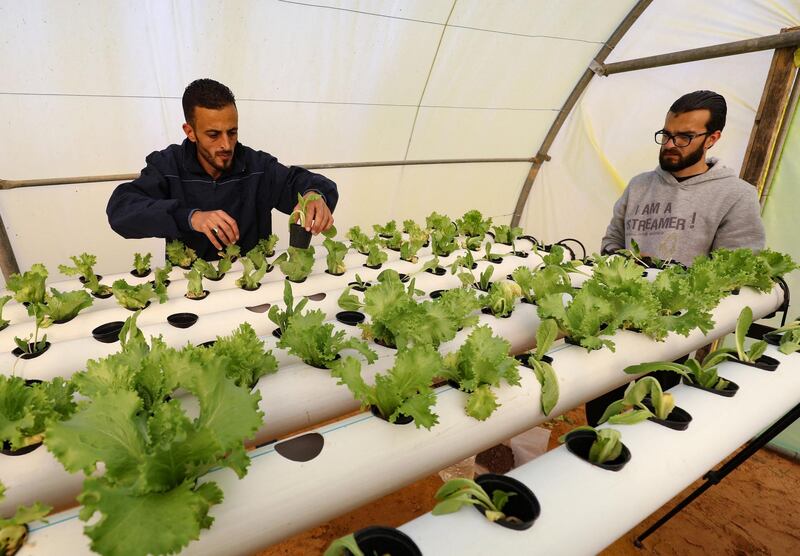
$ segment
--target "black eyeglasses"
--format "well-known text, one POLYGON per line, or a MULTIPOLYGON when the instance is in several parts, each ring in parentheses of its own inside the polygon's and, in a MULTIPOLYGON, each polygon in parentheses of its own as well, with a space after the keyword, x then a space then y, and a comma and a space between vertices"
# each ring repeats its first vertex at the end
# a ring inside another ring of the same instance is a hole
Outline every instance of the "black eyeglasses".
POLYGON ((686 147, 697 137, 709 134, 711 132, 706 132, 695 134, 680 133, 673 135, 663 129, 655 132, 654 136, 655 142, 660 145, 665 145, 671 138, 675 147, 686 147))

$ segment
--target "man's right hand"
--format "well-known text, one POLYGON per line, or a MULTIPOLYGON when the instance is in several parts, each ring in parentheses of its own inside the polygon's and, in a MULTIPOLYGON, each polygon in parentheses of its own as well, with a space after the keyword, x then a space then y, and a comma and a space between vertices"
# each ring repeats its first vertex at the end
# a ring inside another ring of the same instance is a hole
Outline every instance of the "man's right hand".
POLYGON ((203 233, 215 247, 218 251, 223 249, 222 243, 229 245, 235 243, 239 240, 239 233, 238 226, 235 220, 223 210, 205 211, 196 210, 191 217, 191 225, 195 231, 203 233))

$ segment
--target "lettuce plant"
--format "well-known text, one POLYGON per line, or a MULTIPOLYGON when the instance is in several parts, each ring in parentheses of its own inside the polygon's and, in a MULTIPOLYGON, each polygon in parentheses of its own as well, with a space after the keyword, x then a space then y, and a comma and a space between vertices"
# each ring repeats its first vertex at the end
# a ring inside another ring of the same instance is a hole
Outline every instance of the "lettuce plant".
POLYGON ((364 552, 360 549, 353 533, 350 533, 331 542, 331 543, 325 551, 323 556, 365 556, 364 552))
POLYGON ((609 323, 615 323, 614 307, 605 297, 601 286, 596 282, 587 281, 583 288, 577 291, 569 301, 565 301, 563 293, 553 293, 537 299, 538 313, 542 320, 550 318, 554 319, 558 325, 560 331, 574 342, 590 351, 600 349, 605 346, 614 351, 615 347, 611 340, 599 337, 607 330, 610 334, 614 332, 615 328, 610 328, 609 323))
POLYGON ((42 264, 36 263, 31 266, 30 270, 20 274, 15 273, 10 276, 7 282, 7 287, 14 295, 14 299, 21 303, 29 303, 34 304, 43 302, 46 294, 46 280, 48 276, 48 271, 42 264))
MULTIPOLYGON (((196 274, 191 274, 196 283, 197 282, 197 274, 199 274, 201 282, 204 277, 211 280, 220 280, 231 267, 230 262, 225 259, 220 259, 216 266, 211 262, 199 258, 192 263, 192 272, 196 272, 196 274)), ((200 290, 202 295, 202 283, 200 283, 200 290)), ((184 276, 188 278, 189 274, 184 273, 184 276)))
POLYGON ((133 267, 134 265, 134 272, 138 277, 142 277, 147 275, 150 271, 150 263, 152 256, 151 252, 144 255, 140 253, 135 253, 133 267))
POLYGON ((438 416, 431 410, 436 401, 436 395, 431 386, 432 378, 437 375, 442 367, 441 356, 433 347, 419 345, 406 350, 398 351, 394 366, 385 373, 376 375, 374 387, 369 385, 361 377, 361 364, 356 358, 348 357, 335 362, 331 368, 331 375, 339 379, 338 384, 347 386, 363 407, 374 406, 383 418, 393 423, 401 416, 412 417, 417 428, 422 427, 429 429, 438 423, 438 416))
POLYGON ((749 349, 745 348, 745 343, 746 335, 753 321, 753 315, 752 310, 749 306, 745 306, 741 311, 737 321, 735 333, 736 351, 739 360, 743 362, 754 363, 763 355, 767 347, 767 341, 761 340, 753 343, 749 349))
POLYGON ((663 269, 668 267, 672 261, 671 259, 663 260, 653 256, 646 257, 642 255, 638 243, 633 239, 631 239, 631 248, 618 250, 617 253, 626 257, 634 260, 642 266, 649 268, 663 269))
POLYGON ((547 417, 557 403, 559 398, 559 386, 557 377, 553 367, 543 358, 557 337, 558 327, 554 320, 547 319, 541 322, 536 334, 536 350, 528 357, 528 365, 532 368, 541 388, 541 399, 540 403, 542 411, 547 417))
POLYGON ((54 288, 50 288, 50 294, 47 295, 42 306, 42 310, 48 321, 47 326, 51 323, 61 323, 66 322, 72 319, 82 310, 92 305, 93 299, 91 295, 85 291, 80 290, 65 292, 60 292, 54 288))
MULTIPOLYGON (((27 524, 33 521, 42 520, 46 516, 52 511, 52 507, 37 502, 30 506, 21 506, 17 508, 14 515, 8 518, 0 518, 0 554, 8 556, 12 556, 17 553, 25 542, 28 534, 28 529, 27 524)), ((0 501, 4 498, 5 488, 0 482, 0 501)))
POLYGON ((492 329, 485 325, 476 327, 458 350, 447 355, 444 359, 443 377, 457 383, 460 390, 467 392, 466 413, 476 419, 486 420, 498 406, 492 387, 498 387, 502 379, 512 385, 519 385, 520 381, 516 360, 508 355, 510 345, 508 341, 492 334, 492 329))
POLYGON ((521 227, 512 227, 508 225, 496 225, 492 227, 495 237, 495 242, 512 246, 517 238, 521 235, 523 231, 521 227))
POLYGON ((470 251, 467 251, 464 255, 456 257, 455 261, 449 266, 451 274, 456 274, 461 267, 470 273, 476 265, 474 257, 470 251))
POLYGON ((411 239, 407 241, 402 242, 400 246, 400 258, 405 261, 415 263, 419 260, 417 254, 421 248, 424 242, 420 240, 411 239))
POLYGON ((366 234, 362 232, 360 226, 354 226, 346 233, 346 238, 350 241, 352 246, 360 253, 364 255, 368 255, 371 239, 366 234))
POLYGON ((455 478, 449 480, 441 486, 435 495, 437 503, 432 511, 432 515, 443 515, 456 512, 462 507, 468 505, 481 506, 484 510, 484 516, 491 522, 502 520, 520 523, 519 517, 507 516, 502 511, 511 496, 516 493, 499 490, 494 490, 491 497, 481 486, 472 479, 462 478, 455 478))
POLYGON ((599 423, 610 422, 608 423, 629 425, 636 424, 653 417, 663 420, 667 419, 675 406, 674 396, 668 392, 663 392, 660 384, 654 377, 646 376, 629 384, 625 391, 622 399, 614 402, 609 405, 600 419, 599 423), (654 411, 650 410, 643 402, 648 395, 654 411))
POLYGON ((249 461, 242 443, 262 426, 263 416, 258 407, 260 395, 237 386, 225 374, 227 360, 214 357, 198 359, 193 345, 179 351, 169 347, 160 338, 152 338, 149 346, 131 318, 122 336, 125 340, 121 351, 102 359, 88 361, 86 371, 75 374, 73 380, 85 400, 69 419, 51 424, 45 438, 46 447, 71 474, 82 470, 86 475, 78 501, 82 506, 79 517, 90 524, 83 530, 90 540, 92 550, 101 554, 166 554, 178 552, 214 522, 208 511, 222 500, 223 494, 216 482, 197 480, 215 467, 230 467, 241 479, 246 473, 249 461), (179 388, 196 399, 200 414, 189 416, 175 395, 179 388), (104 467, 103 474, 95 473, 100 464, 104 467))
POLYGON ((482 298, 482 302, 483 306, 489 309, 494 316, 503 317, 510 315, 514 307, 515 300, 522 296, 522 291, 519 285, 512 281, 508 280, 501 280, 491 284, 488 294, 482 298))
POLYGON ((770 249, 762 249, 756 256, 765 269, 768 276, 773 279, 784 275, 799 268, 798 266, 789 255, 774 251, 770 249))
POLYGON ((237 386, 252 390, 262 376, 274 373, 278 370, 278 363, 271 350, 265 350, 263 341, 258 337, 250 324, 246 322, 240 325, 230 336, 218 337, 212 347, 204 351, 211 352, 212 356, 220 359, 225 362, 225 373, 237 386))
POLYGON ((4 308, 8 301, 12 300, 12 295, 0 296, 0 330, 5 329, 10 323, 10 321, 2 318, 2 313, 4 308))
POLYGON ((326 238, 323 242, 323 247, 327 250, 326 261, 328 273, 338 276, 344 274, 346 270, 346 266, 344 260, 348 250, 346 243, 336 241, 331 238, 326 238))
POLYGON ((448 216, 434 212, 426 217, 426 228, 433 231, 445 231, 454 235, 457 231, 455 224, 448 216))
MULTIPOLYGON (((606 428, 602 429, 598 429, 588 426, 581 426, 574 429, 570 432, 584 430, 593 431, 596 437, 591 446, 589 453, 589 461, 596 464, 601 464, 614 461, 621 456, 623 446, 621 438, 621 433, 615 429, 606 428)), ((569 432, 558 439, 563 442, 568 438, 569 432)))
POLYGON ((34 332, 24 339, 15 336, 13 340, 23 355, 32 355, 41 353, 47 349, 48 342, 46 333, 40 340, 39 335, 40 329, 48 326, 53 323, 47 319, 44 310, 44 305, 41 303, 30 303, 27 308, 28 315, 34 317, 34 332))
POLYGON ((407 288, 401 281, 397 272, 383 271, 378 278, 378 282, 365 291, 363 303, 346 288, 338 300, 339 306, 346 310, 362 310, 370 316, 370 322, 360 324, 365 339, 374 339, 380 343, 391 347, 404 348, 414 345, 432 345, 435 349, 443 342, 454 338, 457 331, 457 324, 444 306, 433 301, 417 302, 414 297, 416 293, 415 280, 411 280, 407 288))
POLYGON ((410 242, 417 242, 421 245, 424 245, 429 239, 429 230, 421 228, 415 221, 409 219, 403 222, 403 230, 407 235, 410 242))
POLYGON ((260 239, 256 245, 246 253, 246 257, 251 260, 256 268, 260 268, 268 264, 267 259, 275 254, 275 248, 279 239, 277 235, 273 234, 270 234, 267 239, 260 239))
POLYGON ((403 243, 403 237, 401 231, 396 231, 395 233, 387 237, 385 237, 383 243, 386 247, 395 251, 399 251, 403 243))
POLYGON ((520 266, 511 273, 512 278, 516 284, 520 287, 521 293, 521 297, 530 303, 535 303, 535 299, 533 286, 534 274, 528 267, 520 266))
POLYGON ((475 290, 471 288, 454 288, 446 291, 437 299, 433 302, 442 306, 450 315, 458 330, 474 325, 478 323, 478 317, 474 312, 481 307, 481 302, 475 290))
POLYGON ((284 291, 283 298, 285 310, 281 310, 277 304, 273 304, 269 309, 268 314, 268 318, 279 327, 281 334, 285 332, 288 326, 290 319, 297 315, 299 315, 308 302, 308 297, 303 297, 295 306, 291 284, 288 280, 284 280, 284 291))
POLYGON ((58 267, 60 272, 67 276, 80 276, 84 282, 88 282, 95 274, 93 268, 97 261, 96 256, 87 253, 83 253, 78 256, 71 256, 70 258, 75 266, 59 265, 58 267))
POLYGON ((287 251, 278 256, 273 263, 279 266, 281 270, 288 279, 295 282, 303 282, 311 272, 314 262, 314 248, 310 247, 306 249, 302 249, 293 247, 289 247, 287 251))
POLYGON ((459 247, 456 241, 455 226, 451 226, 446 228, 434 230, 431 234, 431 248, 434 255, 447 257, 459 247))
POLYGON ((194 299, 198 300, 206 297, 207 293, 204 289, 202 281, 203 277, 203 263, 199 262, 202 259, 198 259, 193 262, 191 270, 187 273, 184 273, 184 277, 188 280, 187 285, 187 292, 185 296, 190 299, 194 299))
POLYGON ((494 253, 491 252, 492 246, 492 242, 486 241, 484 245, 484 260, 494 263, 498 263, 502 261, 503 255, 494 253))
POLYGON ((76 410, 76 405, 72 398, 75 388, 70 382, 58 377, 48 382, 36 383, 28 387, 22 378, 14 377, 0 376, 0 441, 9 445, 12 450, 18 450, 34 444, 42 442, 47 428, 51 423, 68 418, 76 410))
POLYGON ((660 306, 658 317, 663 323, 665 328, 687 337, 693 329, 698 328, 704 333, 709 332, 715 325, 710 309, 719 302, 719 292, 715 292, 709 297, 704 288, 694 288, 693 283, 697 277, 696 273, 685 270, 682 266, 673 265, 660 272, 652 284, 652 290, 660 306))
POLYGON ((320 194, 316 193, 311 193, 305 196, 299 193, 297 194, 298 199, 297 208, 290 214, 289 221, 291 223, 296 223, 301 227, 305 228, 306 224, 305 220, 306 216, 307 206, 310 202, 318 200, 322 198, 320 194))
POLYGON ((257 289, 260 287, 261 281, 270 268, 270 266, 265 259, 260 267, 256 268, 253 260, 248 257, 240 258, 243 268, 242 276, 235 281, 236 286, 246 290, 252 291, 257 289))
POLYGON ((669 361, 657 362, 647 362, 627 367, 623 371, 628 374, 641 374, 660 370, 676 372, 682 376, 690 383, 698 385, 704 388, 719 390, 725 390, 730 383, 718 376, 717 366, 722 362, 732 357, 731 350, 723 348, 712 352, 706 355, 701 362, 691 357, 683 364, 669 361))
MULTIPOLYGON (((765 337, 779 338, 778 342, 779 346, 779 351, 784 354, 788 355, 800 350, 800 321, 795 321, 787 325, 776 329, 765 334, 765 337)), ((0 309, 2 306, 2 299, 0 299, 0 309)))
POLYGON ((165 261, 165 266, 162 268, 156 268, 154 271, 154 278, 153 282, 154 291, 159 300, 159 303, 165 303, 168 298, 167 287, 170 282, 168 277, 172 269, 172 265, 169 261, 165 261))
POLYGON ((368 266, 375 268, 379 267, 388 260, 388 255, 380 249, 380 246, 378 242, 371 242, 365 264, 368 266))
POLYGON ((127 309, 132 310, 142 309, 146 307, 150 299, 157 297, 155 292, 151 283, 145 283, 137 285, 129 285, 124 279, 118 279, 112 285, 112 291, 119 304, 127 309))
POLYGON ((304 314, 296 313, 288 320, 288 324, 282 334, 277 346, 285 349, 291 354, 298 356, 307 364, 319 368, 328 368, 338 358, 341 351, 345 349, 353 349, 362 354, 369 363, 373 363, 377 358, 377 354, 367 346, 366 342, 350 336, 343 330, 334 331, 334 324, 325 323, 325 314, 320 310, 313 310, 304 314))
MULTIPOLYGON (((477 282, 474 282, 474 277, 472 282, 476 283, 478 289, 485 292, 488 292, 491 286, 491 278, 494 272, 494 266, 489 265, 480 274, 477 282)), ((460 273, 458 277, 462 278, 462 282, 466 285, 468 280, 462 277, 464 273, 460 273)), ((469 275, 472 277, 472 273, 470 271, 469 275)))
POLYGON ((386 225, 382 226, 377 224, 373 225, 373 229, 375 232, 377 234, 387 238, 393 236, 399 232, 396 221, 391 219, 386 225))
POLYGON ((182 242, 176 239, 168 242, 166 245, 166 258, 171 264, 185 269, 189 269, 194 261, 198 258, 196 252, 192 249, 188 247, 182 242))
POLYGON ((477 210, 470 210, 463 215, 462 218, 456 220, 456 224, 459 233, 469 237, 478 238, 482 239, 491 228, 492 222, 492 218, 484 219, 482 214, 477 210))

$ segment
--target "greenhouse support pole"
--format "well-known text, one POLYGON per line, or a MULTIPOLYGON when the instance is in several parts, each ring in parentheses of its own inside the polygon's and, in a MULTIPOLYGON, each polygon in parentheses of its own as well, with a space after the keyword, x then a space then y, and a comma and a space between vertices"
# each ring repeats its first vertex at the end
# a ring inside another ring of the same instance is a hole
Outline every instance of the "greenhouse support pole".
POLYGON ((782 155, 784 144, 793 119, 796 113, 800 96, 800 71, 795 73, 795 79, 789 101, 781 125, 767 172, 764 181, 764 185, 761 191, 760 200, 762 211, 768 199, 777 167, 782 155))
POLYGON ((6 227, 0 215, 0 265, 4 278, 7 283, 11 275, 19 272, 19 267, 7 233, 6 227))
POLYGON ((733 471, 797 420, 800 416, 800 404, 798 404, 766 430, 751 441, 743 449, 716 471, 710 471, 703 477, 706 481, 685 498, 681 502, 634 540, 634 545, 639 548, 643 547, 642 542, 712 486, 718 483, 733 471))
POLYGON ((602 47, 582 76, 560 110, 543 141, 537 153, 533 158, 533 163, 524 182, 512 216, 511 226, 518 226, 521 218, 534 181, 542 164, 550 159, 548 152, 557 135, 580 97, 595 74, 595 68, 600 67, 612 50, 653 0, 639 0, 602 47))

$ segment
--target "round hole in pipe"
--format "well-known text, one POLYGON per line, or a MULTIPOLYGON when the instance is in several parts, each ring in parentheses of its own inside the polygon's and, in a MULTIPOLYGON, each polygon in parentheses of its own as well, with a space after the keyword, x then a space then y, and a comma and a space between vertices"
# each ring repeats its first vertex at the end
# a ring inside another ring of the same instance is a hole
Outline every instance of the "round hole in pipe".
POLYGON ((182 313, 177 313, 169 315, 167 318, 168 323, 173 326, 179 328, 186 328, 190 327, 196 323, 198 319, 198 315, 193 313, 184 312, 182 313))
POLYGON ((314 294, 306 296, 309 300, 317 302, 324 300, 327 294, 323 292, 319 292, 314 294))
POLYGON ((112 321, 99 326, 92 330, 92 336, 98 341, 105 343, 112 343, 119 340, 119 333, 124 325, 123 321, 112 321))
POLYGON ((275 449, 278 454, 292 461, 299 462, 306 462, 312 460, 320 454, 324 446, 324 437, 318 433, 308 433, 276 444, 275 449))
POLYGON ((269 303, 266 303, 258 305, 244 307, 248 310, 252 312, 259 313, 264 313, 270 308, 271 304, 269 303))

